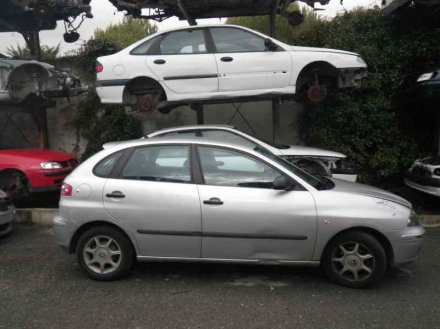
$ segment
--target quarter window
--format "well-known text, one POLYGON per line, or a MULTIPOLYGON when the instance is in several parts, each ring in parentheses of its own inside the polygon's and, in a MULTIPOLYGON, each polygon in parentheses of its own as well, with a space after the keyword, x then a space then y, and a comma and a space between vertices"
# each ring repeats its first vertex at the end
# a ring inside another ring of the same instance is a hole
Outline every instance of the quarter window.
POLYGON ((204 37, 204 33, 202 29, 197 29, 195 30, 187 30, 172 32, 166 35, 160 43, 159 48, 159 54, 165 55, 184 54, 196 54, 207 53, 207 51, 204 37))
POLYGON ((103 177, 109 177, 114 167, 121 157, 124 151, 120 151, 108 156, 99 162, 95 167, 93 171, 96 176, 103 177))
POLYGON ((239 152, 223 149, 207 147, 198 147, 199 153, 204 180, 206 185, 227 186, 242 187, 265 188, 273 188, 272 184, 274 180, 280 173, 262 162, 252 157, 246 155, 239 152))
POLYGON ((267 50, 265 44, 264 38, 244 30, 236 28, 228 28, 212 28, 210 29, 214 42, 216 49, 218 53, 248 52, 263 52, 267 50))
POLYGON ((156 37, 148 40, 143 43, 135 48, 131 51, 131 54, 136 55, 146 55, 156 40, 157 40, 156 37))
POLYGON ((122 171, 121 178, 126 179, 152 181, 187 183, 191 182, 189 154, 189 146, 174 146, 168 145, 166 146, 156 146, 137 148, 133 153, 128 161, 122 171))

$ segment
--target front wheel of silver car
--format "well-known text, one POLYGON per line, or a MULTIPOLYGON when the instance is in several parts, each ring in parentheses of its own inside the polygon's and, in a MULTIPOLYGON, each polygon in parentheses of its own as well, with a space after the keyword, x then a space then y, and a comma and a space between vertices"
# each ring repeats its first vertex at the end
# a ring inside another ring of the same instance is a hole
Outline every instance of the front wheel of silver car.
POLYGON ((341 234, 332 240, 326 248, 323 255, 322 264, 327 275, 331 280, 340 285, 355 288, 364 288, 376 282, 381 279, 386 269, 387 264, 386 255, 383 247, 377 239, 368 233, 357 231, 350 231, 341 234))
POLYGON ((99 226, 92 228, 84 233, 79 239, 77 249, 77 255, 78 261, 82 268, 92 279, 97 280, 105 281, 118 279, 127 273, 131 267, 133 262, 133 248, 128 238, 122 233, 113 227, 105 226, 99 226))

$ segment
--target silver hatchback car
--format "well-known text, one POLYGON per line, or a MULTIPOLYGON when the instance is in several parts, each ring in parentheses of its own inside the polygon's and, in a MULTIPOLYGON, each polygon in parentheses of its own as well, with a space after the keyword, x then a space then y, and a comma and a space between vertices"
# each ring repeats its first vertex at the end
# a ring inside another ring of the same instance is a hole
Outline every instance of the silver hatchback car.
POLYGON ((139 261, 187 261, 280 264, 321 265, 330 279, 341 285, 358 288, 367 286, 381 279, 387 267, 413 261, 420 251, 424 229, 420 226, 409 202, 393 194, 376 188, 331 178, 315 178, 286 161, 262 149, 193 138, 152 138, 113 144, 84 162, 66 178, 61 193, 59 216, 54 218, 55 238, 60 245, 77 254, 79 264, 91 278, 98 280, 115 280, 128 272, 135 258, 139 261))

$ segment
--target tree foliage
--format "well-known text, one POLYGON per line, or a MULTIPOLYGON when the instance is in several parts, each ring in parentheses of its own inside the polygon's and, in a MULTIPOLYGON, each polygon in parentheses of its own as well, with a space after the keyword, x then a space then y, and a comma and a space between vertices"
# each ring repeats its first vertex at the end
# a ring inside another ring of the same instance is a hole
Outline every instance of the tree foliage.
MULTIPOLYGON (((142 137, 142 124, 138 113, 132 111, 128 111, 122 106, 101 104, 98 96, 94 88, 92 87, 80 105, 74 124, 77 130, 88 142, 86 149, 81 158, 85 159, 102 149, 102 144, 112 141, 126 140, 138 138, 142 137)), ((155 32, 157 28, 146 20, 137 20, 129 18, 125 18, 121 23, 110 25, 105 30, 97 29, 93 37, 85 43, 80 51, 73 57, 77 67, 81 70, 88 81, 93 85, 95 78, 95 64, 98 57, 112 54, 134 42, 155 32)))
MULTIPOLYGON (((5 53, 13 58, 26 59, 32 58, 31 52, 28 46, 21 46, 18 44, 15 46, 8 46, 5 53)), ((47 45, 41 45, 41 61, 49 61, 53 60, 59 56, 60 52, 60 44, 52 47, 47 45)))
POLYGON ((124 48, 143 38, 144 38, 156 32, 157 30, 157 25, 153 24, 148 20, 125 17, 120 23, 112 24, 104 29, 97 28, 94 33, 93 39, 98 40, 107 40, 112 41, 118 45, 119 47, 124 48))
MULTIPOLYGON (((345 90, 329 96, 322 102, 316 105, 308 105, 305 112, 303 129, 303 137, 308 144, 339 151, 346 154, 353 165, 359 168, 362 180, 372 183, 399 175, 417 156, 417 146, 408 132, 401 129, 397 104, 408 77, 438 62, 440 51, 440 33, 438 29, 425 29, 421 23, 416 27, 400 26, 376 9, 358 9, 353 11, 341 13, 331 20, 320 19, 315 16, 308 17, 303 24, 296 28, 288 28, 287 36, 283 30, 284 22, 278 22, 278 38, 287 43, 302 46, 309 46, 341 49, 359 53, 368 64, 369 76, 364 80, 361 88, 356 90, 345 90)), ((239 24, 258 28, 262 18, 241 18, 230 21, 239 24)))

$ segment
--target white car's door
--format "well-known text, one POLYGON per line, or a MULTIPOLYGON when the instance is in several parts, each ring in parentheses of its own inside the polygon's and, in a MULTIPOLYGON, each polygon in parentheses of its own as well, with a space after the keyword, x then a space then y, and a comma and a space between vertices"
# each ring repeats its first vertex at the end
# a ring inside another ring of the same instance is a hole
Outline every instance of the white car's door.
POLYGON ((173 257, 196 258, 200 257, 201 249, 201 221, 200 204, 197 185, 192 184, 189 162, 190 147, 183 145, 163 145, 159 146, 149 146, 136 148, 121 171, 119 177, 108 179, 105 185, 103 196, 105 208, 109 214, 123 223, 125 227, 129 227, 135 234, 140 253, 138 256, 157 257, 173 257))
POLYGON ((265 39, 260 36, 243 29, 232 27, 215 27, 209 29, 211 34, 215 49, 215 57, 218 68, 219 80, 219 92, 232 91, 270 89, 270 90, 288 87, 292 72, 292 59, 289 53, 278 46, 278 50, 270 51, 265 45, 265 39))
POLYGON ((146 58, 147 65, 164 84, 175 93, 187 94, 202 93, 214 93, 218 91, 218 72, 214 54, 208 52, 208 48, 205 39, 205 29, 196 28, 190 30, 174 31, 161 36, 159 40, 152 48, 146 58))
POLYGON ((282 175, 277 170, 259 160, 240 152, 220 148, 199 146, 198 150, 204 183, 198 187, 201 202, 202 216, 202 258, 265 260, 305 261, 311 260, 315 243, 317 224, 317 214, 314 200, 311 194, 299 186, 289 191, 277 191, 272 188, 272 183, 277 176, 282 175))

